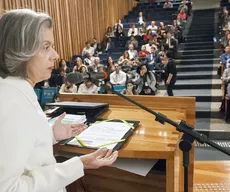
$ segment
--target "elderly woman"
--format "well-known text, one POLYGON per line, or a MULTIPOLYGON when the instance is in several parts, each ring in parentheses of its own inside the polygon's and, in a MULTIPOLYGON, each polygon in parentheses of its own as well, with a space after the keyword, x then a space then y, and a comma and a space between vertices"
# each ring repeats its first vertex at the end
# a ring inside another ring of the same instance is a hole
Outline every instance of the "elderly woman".
POLYGON ((0 19, 0 89, 1 95, 0 104, 1 108, 0 113, 0 119, 1 123, 0 130, 0 151, 1 155, 0 166, 0 191, 6 191, 10 192, 17 191, 30 192, 35 191, 40 192, 44 191, 55 192, 64 192, 66 186, 84 175, 84 169, 88 168, 92 169, 107 165, 111 165, 117 158, 117 152, 112 153, 110 150, 104 149, 97 150, 93 153, 79 157, 75 157, 63 163, 57 163, 53 155, 53 145, 55 141, 69 138, 79 133, 86 128, 83 124, 73 125, 63 125, 60 121, 64 118, 65 113, 61 115, 51 129, 45 115, 39 105, 33 86, 38 82, 49 79, 54 65, 54 61, 58 58, 58 54, 54 49, 53 24, 51 19, 48 15, 41 13, 36 13, 30 10, 25 9, 8 11, 0 19))

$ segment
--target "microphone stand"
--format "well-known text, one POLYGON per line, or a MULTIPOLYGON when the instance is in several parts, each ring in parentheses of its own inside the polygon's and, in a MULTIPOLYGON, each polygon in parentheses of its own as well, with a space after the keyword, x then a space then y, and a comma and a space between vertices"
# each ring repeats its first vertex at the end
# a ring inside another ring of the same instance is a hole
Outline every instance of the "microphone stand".
MULTIPOLYGON (((166 116, 163 114, 154 111, 131 99, 128 97, 117 92, 106 86, 105 90, 106 89, 108 89, 113 93, 135 105, 146 111, 150 113, 156 117, 155 120, 156 121, 160 122, 162 124, 168 123, 176 128, 176 130, 183 133, 183 135, 180 141, 179 146, 180 150, 183 152, 183 156, 184 176, 184 192, 188 192, 188 171, 190 156, 190 151, 192 147, 194 140, 196 140, 200 143, 203 144, 205 143, 222 152, 230 156, 230 151, 218 145, 212 141, 208 139, 206 135, 199 133, 198 132, 194 130, 194 127, 188 124, 183 120, 182 120, 178 123, 170 119, 166 116)), ((103 85, 102 88, 104 87, 103 85)))

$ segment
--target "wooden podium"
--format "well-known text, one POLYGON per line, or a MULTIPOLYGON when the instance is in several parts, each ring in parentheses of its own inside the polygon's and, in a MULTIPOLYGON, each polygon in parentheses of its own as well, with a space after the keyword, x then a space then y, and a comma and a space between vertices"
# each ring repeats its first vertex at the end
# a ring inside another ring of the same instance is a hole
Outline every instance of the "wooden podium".
MULTIPOLYGON (((147 192, 164 192, 162 191, 171 192, 183 191, 183 177, 182 154, 178 146, 182 134, 177 132, 175 128, 168 124, 163 125, 155 121, 154 116, 115 95, 89 95, 67 94, 60 95, 61 101, 95 102, 109 103, 109 110, 99 117, 102 118, 134 120, 139 120, 140 124, 134 134, 132 135, 119 152, 119 158, 155 159, 162 159, 166 160, 166 172, 152 171, 149 172, 146 177, 141 176, 112 167, 104 167, 97 170, 86 170, 85 175, 81 180, 80 185, 84 185, 85 191, 102 192, 138 192, 142 191, 147 192)), ((195 98, 189 98, 163 97, 141 96, 131 96, 129 97, 149 108, 161 113, 178 122, 183 119, 189 124, 194 125, 195 117, 195 98)), ((85 154, 91 152, 90 150, 71 146, 67 146, 55 145, 55 152, 68 152, 76 154, 85 154)), ((189 170, 189 191, 193 192, 194 148, 191 152, 189 170)), ((79 181, 77 181, 68 187, 68 191, 81 191, 79 188, 79 181)))

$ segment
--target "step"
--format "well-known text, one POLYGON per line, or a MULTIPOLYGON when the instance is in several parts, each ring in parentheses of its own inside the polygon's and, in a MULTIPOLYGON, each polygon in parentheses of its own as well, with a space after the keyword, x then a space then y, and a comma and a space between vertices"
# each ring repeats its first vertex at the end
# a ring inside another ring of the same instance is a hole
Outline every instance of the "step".
MULTIPOLYGON (((222 81, 219 79, 185 79, 183 80, 177 80, 175 86, 174 84, 174 88, 175 90, 188 89, 221 89, 221 85, 222 81)), ((165 84, 163 83, 161 83, 158 88, 160 90, 165 89, 165 84)))
POLYGON ((193 71, 196 72, 200 71, 204 72, 208 71, 212 71, 216 72, 219 66, 219 64, 205 64, 201 65, 177 65, 177 71, 180 72, 189 72, 193 71))
POLYGON ((204 45, 212 45, 215 43, 212 41, 200 41, 196 42, 184 42, 179 45, 201 45, 199 44, 204 45))
POLYGON ((189 35, 189 34, 185 36, 185 38, 189 38, 200 37, 204 38, 207 37, 212 37, 213 39, 214 35, 215 34, 206 33, 208 34, 200 35, 189 35))
POLYGON ((181 71, 177 73, 177 79, 179 80, 194 79, 219 79, 219 76, 217 75, 217 71, 194 71, 184 72, 182 71, 181 73, 181 71))
POLYGON ((184 54, 178 57, 180 58, 177 59, 199 59, 214 58, 219 58, 219 55, 216 55, 216 57, 213 53, 211 54, 188 54, 184 55, 184 54))
POLYGON ((208 28, 197 28, 195 25, 194 27, 190 27, 189 29, 189 33, 192 32, 201 33, 206 32, 204 33, 213 32, 214 31, 214 27, 208 28))
POLYGON ((199 63, 206 64, 211 64, 211 63, 215 64, 220 63, 220 58, 215 58, 213 59, 176 59, 174 60, 176 64, 184 64, 182 65, 186 64, 184 65, 188 64, 186 65, 195 64, 201 64, 199 63))
POLYGON ((177 53, 177 56, 187 55, 194 54, 213 54, 215 58, 216 57, 219 57, 220 55, 220 49, 204 49, 198 50, 200 49, 194 50, 183 50, 183 47, 185 46, 181 45, 180 44, 180 48, 177 53))
POLYGON ((197 31, 189 31, 188 34, 191 35, 196 35, 201 34, 199 35, 204 35, 208 33, 214 34, 214 30, 212 31, 199 31, 201 32, 197 31))
POLYGON ((223 113, 219 112, 219 108, 221 104, 221 102, 196 102, 196 118, 223 118, 223 113))

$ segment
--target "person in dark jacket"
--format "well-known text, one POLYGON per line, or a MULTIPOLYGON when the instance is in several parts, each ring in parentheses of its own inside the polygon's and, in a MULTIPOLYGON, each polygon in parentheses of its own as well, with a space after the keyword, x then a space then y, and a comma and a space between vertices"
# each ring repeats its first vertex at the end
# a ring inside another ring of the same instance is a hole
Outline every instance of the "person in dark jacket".
POLYGON ((173 96, 173 88, 176 82, 177 74, 176 66, 174 61, 173 61, 172 57, 168 52, 164 58, 163 57, 161 62, 166 66, 164 66, 165 74, 165 83, 167 90, 168 97, 169 96, 173 96))

